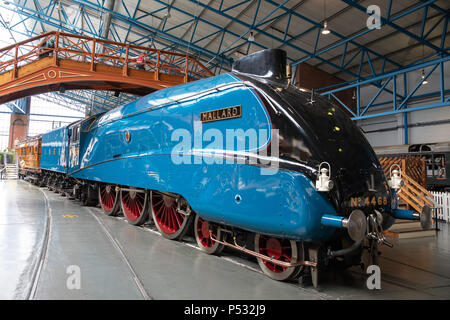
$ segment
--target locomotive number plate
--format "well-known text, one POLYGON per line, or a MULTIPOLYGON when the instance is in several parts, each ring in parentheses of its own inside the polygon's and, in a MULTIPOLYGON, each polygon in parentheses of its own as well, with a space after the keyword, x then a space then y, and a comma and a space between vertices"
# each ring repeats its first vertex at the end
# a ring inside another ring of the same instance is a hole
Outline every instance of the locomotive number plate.
POLYGON ((231 119, 238 118, 242 116, 242 106, 240 105, 236 105, 238 106, 229 107, 221 109, 214 110, 201 113, 200 117, 202 123, 207 122, 211 122, 215 121, 231 119))
POLYGON ((350 200, 350 207, 359 207, 376 206, 387 205, 388 201, 387 197, 383 197, 379 196, 378 197, 374 196, 372 197, 351 197, 350 200))

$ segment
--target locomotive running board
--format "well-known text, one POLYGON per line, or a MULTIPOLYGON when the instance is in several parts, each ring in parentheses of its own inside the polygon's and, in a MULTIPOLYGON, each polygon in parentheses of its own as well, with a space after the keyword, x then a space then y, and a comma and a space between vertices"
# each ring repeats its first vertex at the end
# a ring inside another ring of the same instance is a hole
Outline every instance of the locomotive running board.
POLYGON ((233 244, 223 241, 218 240, 214 238, 211 231, 210 232, 210 237, 213 241, 218 243, 232 248, 243 252, 261 259, 269 261, 272 263, 280 266, 289 268, 290 267, 305 266, 309 266, 314 268, 318 266, 316 262, 308 261, 301 261, 294 263, 290 263, 282 261, 275 259, 272 258, 251 250, 245 248, 240 246, 236 243, 236 239, 234 237, 234 244, 233 244))

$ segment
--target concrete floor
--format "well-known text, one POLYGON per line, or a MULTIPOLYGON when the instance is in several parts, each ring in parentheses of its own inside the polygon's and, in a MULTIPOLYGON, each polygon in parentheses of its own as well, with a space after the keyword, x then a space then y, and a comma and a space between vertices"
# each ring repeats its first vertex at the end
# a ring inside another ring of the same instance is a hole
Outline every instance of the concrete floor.
POLYGON ((163 239, 151 226, 133 227, 123 219, 104 216, 99 208, 84 207, 44 188, 38 188, 23 181, 0 181, 0 299, 262 299, 450 299, 450 232, 447 224, 440 224, 441 230, 436 238, 404 239, 396 241, 393 249, 383 248, 380 260, 381 276, 381 290, 368 290, 366 286, 366 275, 358 268, 342 271, 328 271, 323 276, 318 290, 311 287, 302 287, 295 283, 285 283, 274 281, 261 274, 255 261, 251 258, 227 251, 220 257, 206 255, 197 249, 192 239, 181 243, 163 239), (72 266, 80 269, 80 289, 69 289, 73 279, 72 266))

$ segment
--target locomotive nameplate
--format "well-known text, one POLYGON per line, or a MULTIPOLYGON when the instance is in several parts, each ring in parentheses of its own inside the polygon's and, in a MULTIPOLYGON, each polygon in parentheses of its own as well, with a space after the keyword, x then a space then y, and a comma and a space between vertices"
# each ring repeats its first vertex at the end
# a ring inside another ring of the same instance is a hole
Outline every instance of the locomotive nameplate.
POLYGON ((229 107, 221 109, 214 110, 201 113, 200 118, 202 123, 209 122, 239 118, 242 116, 242 106, 240 105, 236 105, 238 106, 229 107))

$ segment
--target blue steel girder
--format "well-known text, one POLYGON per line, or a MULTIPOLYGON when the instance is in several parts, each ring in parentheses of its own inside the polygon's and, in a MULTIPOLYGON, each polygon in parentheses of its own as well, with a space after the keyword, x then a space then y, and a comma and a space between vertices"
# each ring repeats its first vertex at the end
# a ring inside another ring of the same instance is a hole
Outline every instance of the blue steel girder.
MULTIPOLYGON (((323 28, 322 24, 314 22, 314 21, 290 9, 284 7, 283 5, 286 1, 279 4, 271 0, 263 0, 266 2, 276 6, 270 13, 266 15, 253 25, 222 12, 219 10, 194 0, 189 0, 190 2, 197 3, 201 6, 217 14, 221 15, 246 27, 248 30, 241 35, 233 35, 237 36, 237 40, 233 41, 235 42, 242 38, 252 30, 253 30, 281 43, 306 54, 310 56, 315 54, 293 44, 288 40, 283 41, 283 40, 257 27, 268 22, 271 15, 280 9, 284 10, 288 14, 297 16, 309 23, 313 24, 315 28, 319 30, 323 28)), ((401 65, 391 60, 387 59, 383 56, 351 40, 349 42, 361 48, 362 51, 361 58, 368 57, 366 58, 370 61, 369 53, 388 61, 397 67, 401 68, 401 65)), ((360 79, 361 77, 361 70, 357 73, 352 72, 349 70, 333 63, 319 56, 316 56, 317 59, 332 66, 338 70, 343 71, 355 78, 360 79)), ((174 9, 188 16, 193 16, 192 14, 184 10, 174 7, 174 9)), ((342 39, 346 37, 334 31, 331 32, 342 39)), ((160 0, 154 0, 160 3, 164 5, 164 2, 160 0)), ((389 89, 384 88, 385 91, 392 93, 389 89)), ((262 44, 258 46, 265 48, 262 44)), ((253 20, 256 21, 256 15, 253 20)), ((360 63, 364 62, 362 58, 360 63)), ((220 27, 216 26, 214 27, 218 28, 220 27)), ((297 63, 292 64, 296 65, 297 63)))
POLYGON ((10 102, 5 104, 11 111, 11 113, 18 113, 25 114, 24 110, 23 110, 14 102, 10 102))
MULTIPOLYGON (((345 45, 342 54, 335 55, 334 57, 330 58, 331 61, 339 59, 341 66, 346 66, 362 51, 358 51, 358 49, 347 50, 347 46, 348 42, 344 41, 345 45), (353 58, 344 64, 345 60, 349 54, 353 54, 353 58)), ((424 36, 425 38, 433 32, 439 24, 440 25, 444 20, 442 34, 436 37, 429 39, 429 41, 433 41, 446 35, 445 34, 446 27, 445 23, 447 20, 444 21, 445 17, 440 11, 438 13, 427 18, 432 19, 438 18, 431 28, 428 30, 424 36)), ((429 60, 431 58, 440 56, 441 55, 433 51, 433 52, 410 64, 405 66, 406 67, 429 60)), ((378 41, 384 40, 400 32, 398 31, 394 31, 374 40, 370 41, 369 43, 365 43, 366 46, 369 46, 378 41)), ((351 38, 358 37, 371 31, 373 31, 366 28, 365 29, 358 31, 358 33, 351 38)), ((341 44, 341 42, 338 42, 331 45, 320 52, 322 54, 330 49, 335 48, 341 44)), ((406 27, 407 29, 421 25, 419 24, 426 25, 421 22, 415 22, 411 24, 406 27)), ((405 50, 405 47, 396 51, 388 53, 391 54, 401 51, 405 50)), ((381 69, 382 73, 384 73, 385 64, 383 59, 383 63, 381 69)), ((301 59, 301 62, 304 62, 308 60, 313 57, 301 59)), ((316 67, 320 67, 323 63, 319 63, 316 67)), ((412 10, 417 9, 417 7, 412 9, 412 10)), ((395 16, 393 19, 395 20, 395 16)))
POLYGON ((77 91, 67 91, 63 93, 53 93, 56 99, 58 99, 63 102, 63 105, 70 108, 81 111, 85 111, 86 108, 91 109, 96 113, 110 110, 115 107, 121 104, 119 101, 119 99, 113 100, 109 97, 105 96, 102 92, 97 91, 93 93, 86 91, 75 90, 77 91), (74 101, 78 103, 84 107, 74 108, 70 106, 70 101, 74 101))
MULTIPOLYGON (((436 10, 437 11, 438 11, 448 18, 449 16, 450 18, 450 14, 448 10, 444 9, 441 7, 433 3, 433 4, 430 5, 430 7, 436 10)), ((418 1, 424 2, 424 3, 428 1, 429 0, 420 0, 418 1)))
POLYGON ((67 91, 64 93, 51 92, 39 95, 39 99, 51 102, 59 105, 62 107, 82 112, 84 113, 86 109, 86 106, 89 102, 86 98, 79 94, 72 93, 72 92, 67 91))
MULTIPOLYGON (((123 0, 121 3, 128 15, 122 15, 116 12, 110 11, 102 7, 102 3, 92 1, 74 0, 72 2, 77 3, 80 7, 78 15, 82 15, 89 19, 89 14, 85 13, 84 7, 101 11, 105 13, 111 13, 114 18, 128 22, 129 26, 128 30, 130 30, 132 25, 137 27, 140 17, 136 17, 136 13, 140 3, 127 5, 123 0)), ((283 10, 284 12, 274 17, 269 16, 267 19, 260 19, 259 23, 256 23, 257 14, 254 15, 253 24, 243 23, 250 29, 254 29, 260 31, 258 26, 264 23, 275 20, 287 15, 291 17, 294 15, 314 25, 309 30, 315 30, 318 32, 323 25, 315 22, 308 18, 303 16, 296 12, 282 6, 287 1, 284 1, 280 4, 270 0, 262 0, 266 3, 273 5, 274 9, 271 14, 278 10, 283 10)), ((242 36, 221 28, 204 19, 199 19, 194 15, 189 13, 184 10, 181 10, 171 3, 170 4, 160 0, 155 0, 158 4, 165 6, 147 14, 151 15, 165 9, 171 8, 188 15, 191 18, 184 23, 197 23, 200 21, 219 28, 217 31, 196 41, 185 41, 184 46, 195 51, 195 44, 205 38, 219 34, 230 34, 241 40, 242 36)), ((336 35, 342 39, 340 46, 349 42, 362 49, 361 55, 364 55, 370 59, 370 55, 375 59, 383 59, 382 65, 385 66, 387 62, 391 63, 397 67, 402 67, 394 61, 387 59, 381 55, 353 41, 357 36, 347 40, 344 36, 332 31, 336 35)), ((284 45, 289 45, 292 40, 298 38, 297 36, 293 37, 289 36, 287 32, 290 23, 287 23, 285 32, 282 38, 274 36, 266 32, 265 34, 275 40, 279 41, 284 45)), ((353 77, 357 78, 361 76, 353 72, 349 72, 345 65, 329 63, 324 59, 319 59, 323 62, 335 67, 337 70, 345 72, 353 77)), ((322 50, 318 52, 309 52, 305 50, 300 50, 308 56, 305 59, 316 57, 323 53, 332 49, 327 47, 326 51, 322 50)), ((209 57, 214 56, 214 59, 228 59, 227 66, 231 65, 232 59, 226 58, 220 52, 210 52, 209 57)), ((210 10, 211 7, 201 3, 191 0, 192 2, 210 10)), ((142 40, 153 36, 161 30, 155 30, 150 36, 143 36, 142 40)), ((226 14, 229 8, 222 8, 222 12, 227 17, 233 17, 226 14)), ((257 43, 253 43, 262 49, 266 47, 257 43)), ((55 6, 55 2, 51 2, 47 7, 47 12, 50 5, 55 6)), ((196 52, 200 58, 205 52, 196 52)), ((241 5, 248 3, 253 1, 242 1, 241 5)), ((242 24, 244 21, 233 19, 242 24)), ((422 5, 427 5, 431 2, 428 1, 422 5)), ((249 43, 245 41, 243 44, 239 44, 239 46, 249 43)), ((145 25, 146 30, 148 31, 149 26, 145 25)), ((99 36, 94 31, 94 36, 99 36)), ((302 49, 295 46, 294 49, 302 49)), ((61 21, 63 22, 67 24, 67 21, 61 21)), ((89 33, 92 33, 92 27, 89 33)), ((74 24, 74 20, 70 23, 74 24)), ((71 26, 76 29, 76 26, 71 26)), ((72 30, 64 30, 67 31, 74 31, 72 30)), ((194 39, 192 34, 191 39, 194 39)), ((117 32, 113 32, 115 35, 117 32)), ((217 65, 214 67, 217 69, 217 65)))
MULTIPOLYGON (((306 62, 311 59, 319 55, 323 54, 340 46, 344 45, 344 49, 342 55, 341 62, 341 66, 344 66, 344 61, 347 53, 347 46, 350 41, 361 37, 377 29, 364 28, 364 29, 349 37, 345 40, 339 41, 333 44, 328 46, 320 51, 311 56, 300 59, 296 64, 306 62)), ((415 12, 423 8, 427 8, 427 6, 431 4, 429 3, 436 0, 429 0, 422 4, 394 16, 389 17, 390 21, 395 21, 407 15, 415 12)), ((425 39, 437 26, 443 20, 440 20, 429 30, 425 36, 425 39)), ((365 44, 366 47, 381 39, 377 39, 365 44)), ((383 57, 382 60, 384 65, 389 61, 383 57)), ((356 48, 351 50, 353 51, 361 52, 361 49, 356 48)), ((390 37, 393 34, 389 34, 380 38, 390 37)), ((346 65, 352 61, 349 61, 346 65)), ((445 30, 442 31, 445 33, 445 30)), ((384 72, 384 70, 381 71, 384 72)))
MULTIPOLYGON (((280 42, 281 46, 287 46, 303 53, 309 57, 313 57, 333 67, 338 70, 345 72, 353 77, 358 78, 359 75, 334 63, 332 63, 321 57, 313 52, 310 52, 298 46, 291 43, 293 39, 296 39, 300 37, 292 37, 289 39, 280 38, 258 27, 270 21, 267 17, 267 15, 257 23, 253 25, 249 23, 236 18, 224 12, 199 2, 200 6, 204 7, 213 12, 238 23, 247 28, 247 30, 244 34, 235 36, 237 37, 236 41, 242 38, 251 31, 254 31, 274 40, 280 42)), ((269 3, 275 7, 275 10, 272 10, 271 14, 275 13, 278 10, 283 10, 285 14, 297 17, 314 26, 301 34, 301 36, 316 29, 319 30, 323 28, 322 24, 314 21, 307 17, 302 15, 297 12, 283 6, 284 1, 281 5, 271 0, 262 0, 266 3, 269 3)), ((367 48, 351 39, 348 40, 345 36, 332 30, 333 34, 344 41, 348 41, 354 45, 378 58, 384 59, 388 62, 399 68, 402 67, 401 64, 387 58, 371 49, 367 48)), ((176 9, 180 12, 189 16, 191 14, 181 9, 176 9)), ((190 2, 197 3, 197 0, 189 0, 190 2)), ((161 0, 154 0, 160 3, 165 3, 161 0)), ((260 47, 264 47, 264 45, 254 43, 260 47)), ((293 66, 298 64, 300 62, 294 62, 293 66)), ((238 47, 242 46, 242 43, 238 45, 238 47)), ((277 18, 283 15, 277 15, 277 18)))
MULTIPOLYGON (((405 29, 393 22, 394 19, 388 15, 385 17, 381 16, 379 17, 381 21, 382 25, 388 25, 396 30, 401 32, 411 38, 415 40, 432 49, 440 54, 448 54, 448 49, 441 47, 435 45, 426 40, 423 36, 419 36, 405 29)), ((367 12, 367 8, 363 6, 358 3, 360 1, 350 0, 342 0, 342 1, 355 8, 363 12, 367 12)), ((424 3, 417 8, 424 7, 424 12, 427 13, 428 11, 428 7, 435 2, 435 0, 431 0, 424 3)), ((406 13, 401 13, 403 14, 398 15, 395 20, 401 18, 407 15, 406 13)), ((426 19, 426 13, 423 16, 423 21, 422 25, 424 26, 426 19)), ((448 16, 446 16, 445 20, 448 20, 448 16)), ((445 29, 442 33, 446 33, 445 29)), ((391 2, 394 0, 390 0, 390 4, 391 2)), ((390 14, 390 12, 387 13, 390 14)))
MULTIPOLYGON (((85 10, 88 9, 98 12, 111 13, 112 17, 136 28, 151 34, 143 37, 157 37, 161 40, 178 43, 181 47, 188 48, 198 54, 199 57, 206 56, 210 58, 216 56, 215 52, 210 51, 200 47, 187 41, 181 40, 167 33, 145 24, 132 17, 128 17, 116 12, 104 8, 97 2, 70 0, 70 1, 79 5, 79 10, 86 19, 88 28, 81 29, 69 21, 59 19, 48 14, 47 9, 51 6, 55 6, 54 2, 50 2, 46 7, 36 6, 39 11, 30 8, 25 5, 32 0, 24 0, 19 3, 13 3, 14 9, 9 6, 0 3, 0 7, 8 10, 12 10, 21 15, 25 16, 25 20, 30 19, 34 19, 42 22, 58 30, 72 33, 83 34, 103 39, 110 40, 103 37, 96 29, 89 17, 90 13, 85 10)), ((223 57, 219 57, 217 62, 231 66, 233 60, 223 57)), ((118 32, 113 32, 112 37, 114 41, 122 42, 126 39, 120 39, 116 36, 118 32)), ((30 36, 38 34, 33 31, 30 36)), ((33 3, 38 2, 40 0, 34 0, 33 3)))
MULTIPOLYGON (((184 40, 172 35, 167 32, 141 22, 137 18, 133 18, 133 16, 128 15, 124 15, 116 11, 109 10, 103 7, 98 1, 76 0, 69 0, 72 2, 84 5, 86 7, 95 10, 100 10, 106 13, 110 13, 115 20, 121 21, 143 31, 153 33, 149 37, 153 36, 172 43, 177 43, 180 47, 188 49, 194 51, 202 56, 205 56, 211 58, 217 58, 220 63, 224 64, 231 66, 233 60, 222 56, 217 56, 214 52, 184 40)), ((167 6, 167 2, 163 2, 161 3, 167 6)), ((203 19, 197 18, 201 21, 207 21, 203 19)), ((172 7, 174 10, 175 8, 173 5, 172 7)), ((121 42, 120 39, 117 41, 121 42)))
MULTIPOLYGON (((308 32, 312 31, 316 29, 323 29, 323 24, 316 22, 309 18, 297 12, 287 8, 283 6, 279 7, 286 12, 299 18, 312 25, 312 27, 299 35, 295 36, 290 39, 286 41, 288 43, 295 39, 299 38, 308 32)), ((349 42, 354 45, 358 48, 362 49, 378 58, 384 58, 384 56, 354 41, 354 38, 350 38, 337 32, 333 30, 330 30, 333 35, 341 39, 342 41, 349 42)), ((398 67, 401 67, 401 65, 394 61, 387 58, 387 61, 398 67)), ((276 5, 276 3, 272 0, 265 0, 269 4, 276 5)), ((312 54, 308 56, 313 56, 312 54)))
POLYGON ((353 120, 357 120, 397 114, 450 106, 449 97, 445 96, 450 93, 450 89, 445 89, 444 78, 444 63, 450 61, 450 55, 405 68, 400 70, 392 71, 382 75, 379 75, 337 88, 329 90, 322 90, 320 94, 335 99, 343 107, 351 113, 353 120), (429 91, 419 95, 414 95, 417 91, 437 68, 439 68, 439 91, 429 91), (365 86, 378 84, 384 80, 383 84, 366 106, 361 106, 360 97, 360 89, 365 86), (357 93, 356 101, 357 107, 355 111, 336 97, 336 93, 349 89, 354 89, 357 93), (420 79, 408 93, 406 73, 420 70, 425 68, 430 68, 423 78, 420 79), (439 101, 431 104, 417 107, 407 107, 408 103, 414 100, 431 97, 439 97, 439 101), (381 92, 390 83, 392 83, 392 100, 375 103, 381 92), (392 110, 367 114, 367 111, 375 107, 388 105, 392 105, 392 110), (397 77, 403 76, 403 95, 399 95, 399 89, 396 83, 397 77))
MULTIPOLYGON (((94 109, 98 111, 105 111, 115 107, 121 103, 125 102, 129 102, 137 98, 134 96, 122 93, 121 94, 119 99, 100 91, 95 91, 87 97, 84 94, 84 90, 78 90, 74 91, 66 91, 65 93, 57 92, 48 93, 43 95, 50 95, 64 106, 76 110, 80 110, 80 107, 73 107, 70 103, 70 101, 74 101, 83 105, 92 107, 92 97, 94 97, 94 109), (97 101, 103 100, 103 104, 97 101)), ((0 27, 11 31, 13 31, 9 29, 14 28, 14 32, 24 36, 31 37, 37 34, 33 28, 31 29, 27 28, 25 22, 30 19, 35 19, 36 17, 28 13, 27 16, 22 19, 18 22, 10 25, 6 24, 2 24, 0 27), (17 26, 23 23, 25 32, 17 31, 17 26)), ((59 30, 79 33, 69 28, 62 26, 55 22, 52 26, 57 27, 59 30)), ((38 6, 47 12, 51 12, 55 7, 55 3, 53 2, 46 7, 38 6)), ((15 103, 10 103, 6 105, 14 112, 24 113, 21 110, 17 109, 15 103)), ((11 10, 10 6, 4 6, 5 9, 11 10)), ((82 14, 80 10, 77 14, 78 17, 82 14)), ((63 5, 60 10, 60 11, 64 10, 63 5)), ((15 10, 16 14, 21 14, 15 10)), ((61 16, 68 16, 65 14, 61 16)), ((74 21, 77 19, 75 16, 74 21)), ((0 7, 4 7, 1 4, 0 7)))
POLYGON ((29 97, 25 97, 25 98, 18 99, 14 101, 7 103, 6 102, 6 106, 13 112, 11 113, 22 114, 29 114, 30 112, 30 102, 29 97))
MULTIPOLYGON (((73 19, 69 19, 65 6, 61 6, 61 13, 60 18, 53 17, 52 13, 58 10, 57 1, 50 1, 43 5, 43 0, 21 0, 13 4, 16 12, 21 13, 26 21, 32 19, 36 21, 33 30, 26 29, 30 35, 36 35, 36 24, 41 23, 66 32, 81 33, 101 38, 90 17, 93 11, 111 14, 116 23, 112 24, 111 37, 120 42, 126 41, 131 33, 138 35, 139 39, 133 42, 138 42, 155 39, 161 44, 174 43, 169 47, 181 50, 183 48, 193 51, 195 56, 209 62, 216 60, 217 64, 211 64, 214 71, 221 70, 225 64, 228 68, 233 60, 226 56, 230 51, 247 44, 247 52, 252 44, 260 48, 267 48, 264 44, 256 42, 250 43, 244 37, 252 30, 284 45, 304 53, 307 60, 314 58, 350 75, 356 80, 371 79, 376 75, 384 74, 386 63, 389 63, 400 69, 401 65, 368 48, 367 45, 358 44, 355 40, 373 30, 365 30, 349 38, 332 30, 333 34, 341 40, 328 48, 317 48, 322 24, 314 21, 294 10, 284 7, 287 1, 259 0, 245 0, 234 3, 225 9, 222 0, 218 10, 209 6, 210 1, 205 4, 195 0, 189 0, 194 4, 200 6, 205 10, 210 10, 229 19, 231 23, 237 23, 249 29, 242 34, 237 34, 226 27, 222 27, 202 18, 200 14, 193 14, 178 7, 174 1, 158 0, 152 0, 161 6, 150 12, 144 12, 143 16, 138 13, 141 0, 132 3, 122 0, 117 0, 124 9, 125 14, 105 9, 103 0, 69 0, 64 3, 72 2, 78 6, 78 11, 73 19), (152 16, 165 10, 175 10, 187 16, 187 20, 169 29, 158 29, 143 23, 142 19, 147 16, 152 16), (273 5, 273 10, 262 18, 258 18, 258 9, 247 22, 237 16, 233 17, 227 13, 232 9, 237 8, 243 9, 247 4, 255 4, 259 7, 265 4, 273 5), (294 40, 300 38, 308 32, 316 32, 316 40, 313 51, 309 51, 292 44, 294 40), (312 25, 307 31, 293 36, 289 34, 290 22, 294 16, 312 25), (339 62, 333 63, 321 57, 322 54, 339 46, 344 46, 344 52, 339 62), (266 31, 267 25, 279 21, 285 17, 287 21, 281 37, 276 36, 266 31), (194 37, 199 22, 205 23, 216 28, 215 31, 198 39, 194 37), (217 51, 207 49, 208 46, 198 45, 203 39, 215 39, 220 36, 220 44, 217 51), (185 40, 186 31, 182 37, 175 38, 170 32, 188 24, 192 34, 185 40), (222 44, 226 35, 234 37, 236 46, 223 48, 222 44), (372 74, 367 78, 361 78, 361 63, 367 63, 372 74), (358 58, 360 62, 358 73, 350 70, 350 63, 358 58), (350 42, 358 51, 354 54, 347 53, 347 47, 350 42), (119 33, 116 28, 123 28, 127 34, 119 40, 119 33), (376 67, 372 62, 376 59, 383 59, 380 67, 376 67), (84 29, 77 26, 81 18, 84 22, 84 29), (35 5, 34 10, 25 4, 35 5)), ((429 7, 438 11, 444 15, 428 32, 424 32, 425 19, 422 20, 422 27, 418 37, 425 39, 440 23, 445 24, 444 34, 448 24, 448 12, 434 4, 435 0, 421 0, 421 4, 398 15, 391 16, 390 10, 388 16, 390 24, 408 14, 423 8, 425 17, 429 7)), ((106 104, 113 105, 118 102, 114 98, 102 95, 96 91, 95 95, 98 100, 105 99, 106 104)), ((382 90, 394 94, 395 90, 391 91, 378 80, 372 83, 382 90)), ((93 102, 81 95, 77 99, 85 101, 89 104, 93 102)), ((407 95, 402 95, 396 92, 396 99, 405 99, 407 95)), ((445 42, 444 35, 441 43, 441 48, 445 42)), ((1 3, 0 7, 11 10, 1 3)), ((370 108, 378 104, 373 101, 370 108)), ((443 96, 446 94, 444 89, 443 96)))

